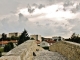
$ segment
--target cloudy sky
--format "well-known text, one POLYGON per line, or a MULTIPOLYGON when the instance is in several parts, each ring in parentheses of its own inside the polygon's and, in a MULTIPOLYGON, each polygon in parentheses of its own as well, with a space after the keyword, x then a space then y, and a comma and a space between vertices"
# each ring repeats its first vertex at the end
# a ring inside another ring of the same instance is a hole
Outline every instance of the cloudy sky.
POLYGON ((0 33, 1 33, 5 32, 3 33, 16 32, 21 32, 25 29, 24 28, 28 31, 29 34, 39 34, 45 37, 59 36, 66 37, 64 38, 69 37, 70 37, 73 32, 74 34, 74 32, 78 34, 80 34, 80 25, 79 27, 80 23, 80 0, 0 0, 0 33))

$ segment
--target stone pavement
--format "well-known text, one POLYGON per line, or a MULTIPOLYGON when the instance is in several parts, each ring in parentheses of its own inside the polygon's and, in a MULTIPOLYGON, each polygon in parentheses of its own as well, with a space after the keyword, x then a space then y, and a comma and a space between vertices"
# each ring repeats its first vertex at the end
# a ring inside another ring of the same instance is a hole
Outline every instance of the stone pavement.
POLYGON ((45 50, 36 52, 35 51, 36 55, 37 56, 34 56, 33 60, 67 60, 67 58, 60 54, 56 52, 46 51, 48 50, 45 50))

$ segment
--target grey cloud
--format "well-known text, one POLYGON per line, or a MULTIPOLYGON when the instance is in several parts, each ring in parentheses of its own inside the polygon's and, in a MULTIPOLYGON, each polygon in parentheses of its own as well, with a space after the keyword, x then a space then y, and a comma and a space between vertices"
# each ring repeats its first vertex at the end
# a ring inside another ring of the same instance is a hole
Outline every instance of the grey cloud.
POLYGON ((42 4, 41 4, 37 7, 40 9, 46 6, 42 4))
POLYGON ((59 33, 68 33, 70 31, 66 30, 67 29, 61 26, 58 26, 56 27, 55 28, 58 34, 59 33))
MULTIPOLYGON (((73 11, 71 12, 74 13, 80 12, 80 0, 75 0, 77 1, 73 0, 68 1, 70 0, 60 0, 61 3, 62 1, 64 8, 63 9, 64 11, 69 10, 73 11), (75 7, 72 5, 77 4, 76 7, 75 7)), ((57 12, 59 10, 58 8, 57 12)), ((58 3, 59 3, 59 2, 58 1, 58 3)))
POLYGON ((38 4, 40 5, 34 3, 35 4, 32 4, 31 6, 28 4, 27 8, 28 6, 28 11, 29 13, 33 13, 37 7, 38 8, 40 9, 45 7, 46 6, 42 4, 38 4), (34 7, 36 8, 33 8, 34 7))
POLYGON ((0 15, 8 14, 12 11, 16 11, 17 10, 18 2, 17 2, 13 0, 14 1, 8 0, 4 1, 6 0, 1 0, 0 3, 0 15), (3 11, 4 11, 4 12, 3 13, 3 11))
POLYGON ((80 30, 79 26, 80 24, 80 19, 72 19, 67 21, 72 25, 73 25, 73 28, 71 30, 76 33, 80 33, 79 29, 80 30))
POLYGON ((65 7, 64 9, 63 7, 63 11, 66 11, 65 7))
POLYGON ((68 1, 63 3, 65 4, 62 6, 66 7, 69 6, 73 6, 74 3, 72 1, 68 1))
POLYGON ((80 2, 76 7, 76 9, 80 9, 80 2))
POLYGON ((73 12, 71 13, 76 13, 78 11, 76 10, 78 9, 74 8, 70 10, 73 12))
POLYGON ((47 23, 46 26, 49 26, 51 24, 47 23))
POLYGON ((35 9, 29 8, 28 7, 28 12, 31 13, 33 13, 35 9))
POLYGON ((68 33, 70 33, 70 29, 69 31, 68 28, 70 26, 66 27, 64 26, 69 24, 63 23, 65 24, 61 23, 60 25, 60 22, 56 21, 58 22, 49 20, 42 20, 44 21, 39 21, 39 25, 37 23, 37 25, 39 28, 38 27, 39 31, 38 29, 39 33, 38 31, 39 35, 41 33, 43 35, 48 36, 52 36, 59 35, 63 36, 68 33), (42 22, 46 21, 45 22, 45 23, 42 22), (42 25, 42 26, 38 26, 40 25, 42 25))
MULTIPOLYGON (((56 3, 65 2, 68 0, 33 0, 35 1, 29 0, 1 0, 0 5, 0 14, 2 14, 3 16, 3 14, 16 13, 17 9, 20 8, 28 6, 29 5, 27 4, 32 5, 37 7, 38 5, 38 8, 41 8, 47 5, 47 4, 51 5, 56 3), (3 13, 3 11, 4 11, 4 12, 3 13)), ((34 11, 35 10, 31 8, 31 10, 29 7, 29 11, 30 13, 34 11)), ((70 6, 70 3, 67 3, 67 6, 69 4, 70 6)), ((67 1, 71 2, 69 0, 67 1)), ((70 0, 72 1, 74 0, 70 0)), ((78 0, 78 1, 79 1, 80 0, 78 0)))
MULTIPOLYGON (((20 12, 19 17, 18 19, 18 17, 14 18, 13 16, 11 17, 7 17, 2 20, 0 20, 0 28, 1 32, 6 32, 4 31, 8 32, 21 31, 25 28, 29 33, 34 34, 40 34, 46 36, 50 36, 59 35, 63 36, 67 34, 70 34, 70 30, 71 31, 75 32, 73 31, 80 33, 79 30, 80 30, 79 26, 80 22, 80 19, 68 20, 66 21, 68 22, 67 24, 65 20, 63 24, 62 22, 64 21, 60 22, 54 20, 56 19, 50 19, 52 20, 48 19, 44 19, 44 18, 40 20, 41 19, 37 20, 37 22, 35 23, 28 20, 30 19, 28 19, 26 15, 26 17, 22 14, 20 12), (73 24, 74 26, 74 27, 72 26, 73 24), (71 28, 73 29, 68 29, 71 28)), ((1 0, 0 5, 0 15, 7 15, 11 13, 11 14, 15 14, 18 8, 21 8, 28 7, 29 14, 30 13, 32 13, 36 10, 31 7, 34 6, 36 8, 40 8, 38 9, 45 8, 45 6, 55 4, 62 3, 60 2, 64 3, 64 7, 65 6, 63 10, 66 11, 68 9, 73 9, 71 10, 73 12, 77 12, 75 11, 79 12, 80 8, 79 9, 80 4, 77 5, 75 9, 74 7, 74 9, 70 8, 71 5, 72 7, 73 3, 72 1, 74 1, 74 0, 70 0, 71 2, 68 2, 69 0, 33 0, 35 1, 31 0, 12 0, 14 1, 10 0, 1 0), (28 5, 29 3, 29 7, 28 5)), ((38 14, 40 15, 30 16, 29 17, 29 18, 33 18, 35 19, 34 17, 44 16, 46 14, 38 14)), ((80 1, 80 0, 76 0, 79 1, 80 1)))
MULTIPOLYGON (((12 21, 12 22, 7 18, 3 18, 5 19, 1 20, 0 24, 2 24, 2 27, 1 28, 2 32, 9 32, 14 31, 16 26, 17 26, 16 22, 12 21)), ((0 33, 1 33, 1 32, 0 31, 0 33)))
POLYGON ((36 24, 39 24, 39 22, 36 22, 36 24))
POLYGON ((37 8, 38 6, 38 4, 34 3, 34 4, 31 5, 34 6, 37 8))
MULTIPOLYGON (((25 17, 21 14, 19 14, 19 21, 17 18, 16 21, 14 17, 13 19, 11 17, 2 19, 0 22, 1 25, 0 26, 2 31, 0 33, 3 32, 20 32, 25 28, 27 27, 28 29, 32 23, 29 22, 26 18, 27 17, 25 17), (30 23, 30 24, 29 25, 29 23, 30 23)), ((13 17, 15 16, 11 16, 13 17)))
MULTIPOLYGON (((0 15, 2 15, 6 14, 6 15, 11 13, 13 13, 11 14, 16 13, 17 9, 19 8, 26 7, 29 3, 30 5, 34 3, 41 4, 44 4, 44 2, 40 0, 33 0, 35 1, 29 0, 1 0, 0 3, 0 15), (3 13, 3 11, 4 11, 4 12, 3 13)), ((35 9, 29 9, 29 12, 31 12, 35 9)), ((45 0, 45 2, 46 2, 46 1, 45 0)), ((37 4, 35 4, 35 5, 36 5, 37 4)))
POLYGON ((75 13, 80 12, 80 3, 76 5, 76 7, 71 9, 72 12, 75 13))
POLYGON ((27 16, 29 18, 33 18, 43 16, 47 14, 44 13, 40 13, 42 14, 39 14, 27 16))
POLYGON ((29 13, 33 13, 35 9, 31 7, 34 6, 36 7, 37 4, 33 4, 33 5, 28 4, 27 6, 28 10, 29 13))
MULTIPOLYGON (((44 36, 52 36, 57 35, 64 36, 64 34, 66 34, 70 31, 66 29, 68 28, 64 27, 63 28, 63 23, 58 22, 54 20, 53 21, 48 19, 42 20, 37 21, 36 23, 32 22, 28 21, 30 20, 25 21, 25 19, 28 17, 24 17, 20 12, 19 16, 19 20, 15 22, 15 21, 10 22, 10 19, 7 18, 3 19, 1 23, 2 23, 3 27, 2 29, 8 32, 17 31, 21 31, 25 28, 29 33, 34 34, 40 34, 44 36), (45 22, 45 23, 44 24, 44 22, 45 22), (7 26, 8 26, 8 27, 7 28, 7 26)), ((65 26, 65 23, 64 24, 65 26)))
POLYGON ((28 18, 23 16, 23 14, 19 13, 19 20, 20 22, 24 21, 28 21, 28 18))
POLYGON ((80 3, 76 6, 76 10, 80 12, 80 3))

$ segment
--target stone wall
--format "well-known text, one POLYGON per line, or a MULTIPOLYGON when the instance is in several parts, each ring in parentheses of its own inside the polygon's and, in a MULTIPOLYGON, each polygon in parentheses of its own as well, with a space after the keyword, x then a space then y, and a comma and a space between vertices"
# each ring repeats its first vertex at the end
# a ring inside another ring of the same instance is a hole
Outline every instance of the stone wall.
POLYGON ((37 46, 36 41, 32 40, 29 40, 25 42, 15 48, 10 51, 4 56, 1 57, 0 60, 32 60, 33 56, 33 52, 37 51, 36 50, 36 49, 43 50, 42 48, 37 46))
POLYGON ((59 41, 61 42, 57 42, 53 44, 53 45, 49 47, 49 50, 53 51, 54 53, 54 51, 58 52, 62 54, 66 57, 69 59, 67 60, 80 60, 80 44, 75 43, 66 41, 59 41))

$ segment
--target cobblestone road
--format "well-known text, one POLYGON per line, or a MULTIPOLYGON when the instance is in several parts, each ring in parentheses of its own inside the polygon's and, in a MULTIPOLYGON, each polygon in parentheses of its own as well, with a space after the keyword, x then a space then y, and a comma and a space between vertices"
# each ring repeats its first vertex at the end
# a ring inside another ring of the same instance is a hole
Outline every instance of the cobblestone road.
POLYGON ((45 51, 40 51, 36 53, 36 56, 32 59, 35 60, 67 60, 64 56, 56 52, 54 52, 43 50, 45 51))

